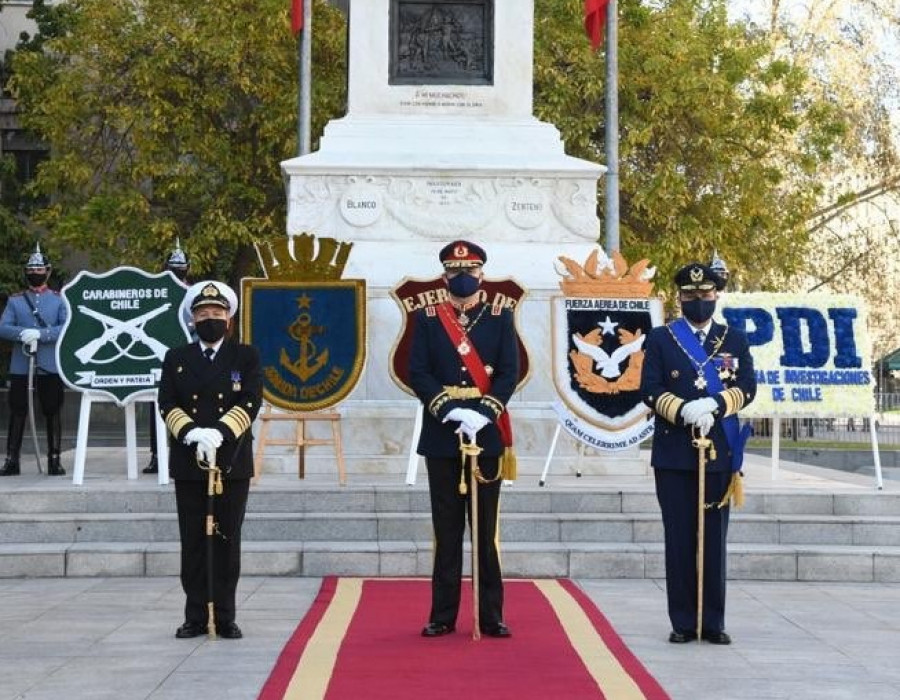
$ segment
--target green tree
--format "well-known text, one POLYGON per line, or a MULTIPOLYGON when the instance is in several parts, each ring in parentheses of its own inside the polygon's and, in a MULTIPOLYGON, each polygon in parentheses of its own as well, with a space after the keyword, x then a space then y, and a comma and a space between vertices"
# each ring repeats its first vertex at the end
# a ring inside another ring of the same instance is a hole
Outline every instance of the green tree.
MULTIPOLYGON (((747 289, 781 284, 800 269, 809 234, 807 222, 823 189, 817 173, 841 145, 847 126, 835 104, 805 92, 806 71, 774 55, 767 40, 746 23, 729 21, 725 0, 661 0, 655 3, 619 0, 619 53, 621 245, 629 260, 647 256, 659 269, 663 285, 679 265, 693 259, 708 260, 716 247, 747 289)), ((537 115, 558 125, 570 153, 603 163, 604 53, 593 53, 578 27, 583 4, 578 0, 537 0, 535 98, 537 115)))
MULTIPOLYGON (((257 270, 251 241, 284 233, 285 197, 279 162, 296 154, 297 50, 290 31, 289 4, 279 0, 220 0, 208 3, 191 0, 70 0, 50 31, 24 45, 13 55, 11 87, 20 105, 23 124, 48 143, 53 157, 41 166, 32 191, 51 198, 49 205, 34 215, 54 247, 86 251, 95 265, 132 264, 152 269, 159 267, 178 236, 190 256, 195 274, 216 275, 233 281, 257 270)), ((344 108, 344 16, 320 0, 316 0, 314 42, 314 127, 320 131, 326 121, 344 108)))

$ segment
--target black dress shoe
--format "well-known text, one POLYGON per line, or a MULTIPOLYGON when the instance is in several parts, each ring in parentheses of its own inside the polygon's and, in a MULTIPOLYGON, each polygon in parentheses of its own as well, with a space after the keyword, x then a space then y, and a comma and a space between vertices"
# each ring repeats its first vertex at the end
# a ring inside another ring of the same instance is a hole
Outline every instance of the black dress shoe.
POLYGON ((446 635, 455 632, 455 626, 442 623, 431 622, 421 631, 421 636, 426 637, 437 637, 446 635))
POLYGON ((723 631, 712 632, 702 631, 701 638, 711 644, 720 645, 730 645, 732 642, 730 635, 723 631))
POLYGON ((193 638, 207 634, 207 626, 199 623, 187 621, 175 631, 175 637, 181 639, 193 638))
POLYGON ((20 475, 20 465, 18 460, 8 457, 7 458, 0 472, 0 476, 5 476, 20 475))
POLYGON ((60 462, 59 457, 48 457, 48 467, 47 474, 51 476, 62 476, 66 474, 66 473, 60 462))
POLYGON ((696 632, 691 631, 689 632, 684 632, 672 631, 669 636, 669 642, 675 644, 682 644, 691 642, 696 640, 697 638, 696 632))
POLYGON ((243 637, 242 631, 236 623, 232 621, 221 625, 221 626, 217 631, 217 635, 225 639, 239 639, 243 637))
POLYGON ((142 471, 142 473, 147 474, 153 474, 158 473, 158 461, 156 455, 152 455, 150 461, 146 467, 142 471))
POLYGON ((510 630, 502 621, 493 625, 482 626, 480 629, 483 635, 496 638, 507 638, 513 636, 510 630))

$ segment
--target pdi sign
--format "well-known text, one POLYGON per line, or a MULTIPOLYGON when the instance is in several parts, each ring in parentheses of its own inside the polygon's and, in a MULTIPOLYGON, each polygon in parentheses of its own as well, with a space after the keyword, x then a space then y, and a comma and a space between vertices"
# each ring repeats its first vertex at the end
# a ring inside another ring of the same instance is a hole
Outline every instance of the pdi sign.
POLYGON ((741 413, 747 416, 806 416, 867 415, 874 411, 874 385, 871 367, 871 346, 867 325, 867 310, 863 299, 850 295, 752 293, 726 294, 720 301, 721 314, 729 326, 743 330, 748 335, 758 386, 756 400, 741 413))

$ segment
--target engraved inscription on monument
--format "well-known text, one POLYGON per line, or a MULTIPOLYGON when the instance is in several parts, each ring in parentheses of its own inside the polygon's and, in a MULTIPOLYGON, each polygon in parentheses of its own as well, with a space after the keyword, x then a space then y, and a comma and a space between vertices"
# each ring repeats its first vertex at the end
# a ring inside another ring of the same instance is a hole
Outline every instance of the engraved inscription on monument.
POLYGON ((493 0, 391 0, 390 43, 390 85, 493 85, 493 0))

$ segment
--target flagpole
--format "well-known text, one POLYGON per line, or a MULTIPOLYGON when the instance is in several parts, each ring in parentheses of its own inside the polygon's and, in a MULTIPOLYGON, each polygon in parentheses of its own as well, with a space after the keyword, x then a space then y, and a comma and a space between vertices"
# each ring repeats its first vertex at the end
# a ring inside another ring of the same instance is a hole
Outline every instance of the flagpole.
POLYGON ((312 12, 313 0, 306 0, 303 4, 303 23, 298 44, 298 77, 299 81, 298 98, 298 155, 304 155, 310 152, 311 148, 311 74, 312 52, 312 12))
POLYGON ((606 176, 606 217, 605 221, 606 251, 608 255, 620 249, 619 232, 619 190, 618 121, 618 23, 617 0, 609 0, 606 13, 606 42, 605 149, 607 171, 606 176))

